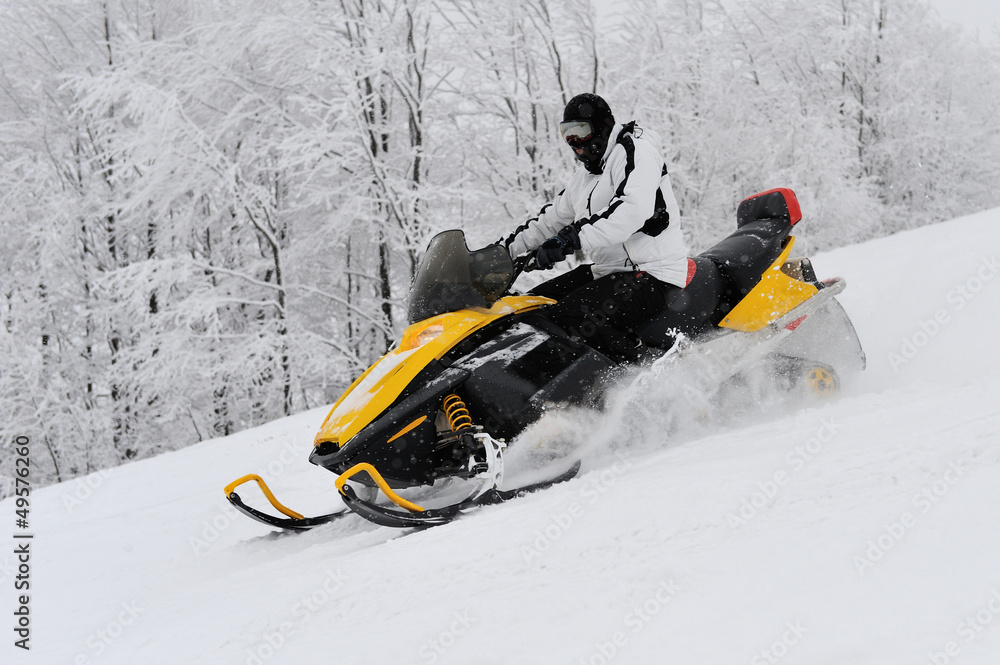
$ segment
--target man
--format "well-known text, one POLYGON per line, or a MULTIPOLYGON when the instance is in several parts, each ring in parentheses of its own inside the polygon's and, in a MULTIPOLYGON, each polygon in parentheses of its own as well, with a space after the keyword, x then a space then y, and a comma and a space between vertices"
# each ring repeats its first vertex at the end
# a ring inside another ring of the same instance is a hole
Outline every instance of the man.
POLYGON ((532 292, 559 300, 548 312, 571 335, 596 348, 616 362, 636 362, 648 355, 634 331, 665 310, 671 291, 685 287, 688 275, 687 250, 679 225, 679 212, 657 135, 632 123, 617 124, 606 101, 597 95, 586 93, 574 97, 566 106, 559 132, 583 165, 572 176, 565 189, 533 219, 527 221, 503 242, 513 257, 537 248, 536 261, 543 270, 581 249, 594 261, 539 286, 532 292))

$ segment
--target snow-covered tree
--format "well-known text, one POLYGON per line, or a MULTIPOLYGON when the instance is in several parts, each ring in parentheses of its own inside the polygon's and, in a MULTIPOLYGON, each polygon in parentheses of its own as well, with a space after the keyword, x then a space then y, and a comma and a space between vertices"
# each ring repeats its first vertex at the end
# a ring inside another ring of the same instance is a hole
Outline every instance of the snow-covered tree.
MULTIPOLYGON (((465 227, 473 246, 493 242, 551 200, 575 166, 556 129, 566 100, 584 90, 605 95, 621 121, 635 120, 661 134, 690 245, 700 250, 730 232, 738 200, 761 189, 788 185, 797 191, 810 223, 802 227, 803 250, 837 246, 1000 204, 1000 52, 938 25, 923 0, 750 0, 739 4, 706 0, 627 0, 612 14, 588 0, 443 0, 254 0, 240 4, 175 0, 55 0, 43 4, 7 0, 0 11, 0 444, 25 433, 40 444, 38 481, 61 480, 333 401, 400 330, 413 264, 433 232, 465 227)), ((6 448, 0 448, 0 475, 9 473, 6 448)))

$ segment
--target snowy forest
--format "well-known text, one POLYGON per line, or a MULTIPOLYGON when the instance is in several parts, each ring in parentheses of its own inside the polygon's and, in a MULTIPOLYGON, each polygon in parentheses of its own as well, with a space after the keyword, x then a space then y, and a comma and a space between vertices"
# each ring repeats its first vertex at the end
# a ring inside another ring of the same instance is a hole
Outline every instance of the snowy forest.
POLYGON ((406 296, 415 263, 431 235, 449 228, 465 228, 472 248, 494 242, 552 198, 574 165, 556 130, 565 102, 578 92, 593 91, 607 98, 620 121, 635 120, 660 132, 691 251, 702 250, 734 228, 736 204, 747 194, 778 186, 794 188, 805 211, 798 248, 811 252, 857 242, 1000 205, 1000 39, 980 43, 943 24, 922 0, 621 0, 612 4, 584 0, 120 0, 0 0, 0 477, 13 477, 11 440, 22 434, 36 442, 35 482, 58 482, 330 403, 405 327, 406 296))

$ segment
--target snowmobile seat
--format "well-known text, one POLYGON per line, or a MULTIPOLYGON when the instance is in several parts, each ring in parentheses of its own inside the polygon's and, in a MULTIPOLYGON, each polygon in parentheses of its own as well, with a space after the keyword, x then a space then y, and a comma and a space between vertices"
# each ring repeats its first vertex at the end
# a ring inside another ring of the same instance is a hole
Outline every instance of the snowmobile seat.
POLYGON ((683 289, 672 289, 668 296, 667 306, 663 312, 637 332, 645 344, 660 348, 669 348, 673 343, 675 335, 679 332, 689 336, 700 333, 711 326, 711 320, 727 287, 725 281, 713 261, 704 257, 688 258, 687 283, 683 289))
POLYGON ((801 218, 801 211, 795 195, 791 190, 781 188, 772 190, 751 196, 740 203, 737 213, 737 230, 714 246, 700 254, 698 258, 708 259, 718 268, 725 285, 717 310, 711 321, 717 325, 732 308, 759 283, 765 270, 777 259, 792 228, 801 218))

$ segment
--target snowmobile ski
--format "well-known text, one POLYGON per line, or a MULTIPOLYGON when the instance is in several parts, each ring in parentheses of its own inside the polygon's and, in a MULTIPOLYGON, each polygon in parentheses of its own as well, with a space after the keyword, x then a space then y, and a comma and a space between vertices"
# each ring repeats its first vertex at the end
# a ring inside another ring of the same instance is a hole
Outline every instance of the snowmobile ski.
MULTIPOLYGON (((355 513, 379 525, 399 528, 416 527, 421 528, 444 524, 475 508, 502 503, 552 486, 569 480, 576 476, 580 468, 580 462, 576 462, 569 470, 552 478, 511 490, 502 490, 494 487, 462 502, 441 508, 425 510, 403 499, 389 489, 391 499, 409 508, 407 512, 398 511, 361 499, 352 488, 339 478, 337 483, 339 491, 348 509, 313 517, 305 517, 281 504, 259 476, 250 474, 235 481, 225 488, 226 497, 232 505, 245 515, 267 525, 293 531, 305 531, 355 513), (255 481, 275 508, 289 517, 281 518, 268 514, 246 505, 235 491, 235 487, 250 481, 255 481)), ((374 468, 359 470, 377 474, 374 468)))
POLYGON ((255 474, 249 474, 226 486, 224 490, 227 500, 238 510, 249 517, 264 524, 288 530, 303 531, 331 522, 350 514, 350 510, 342 510, 327 514, 313 517, 306 517, 286 507, 278 501, 261 477, 255 474), (249 481, 255 481, 274 508, 288 517, 281 518, 268 514, 246 505, 235 491, 235 488, 249 481))
POLYGON ((553 478, 512 490, 501 490, 497 488, 491 488, 482 494, 453 505, 435 509, 400 511, 360 499, 350 486, 338 482, 340 495, 350 509, 370 521, 383 526, 402 528, 415 527, 419 528, 440 525, 451 521, 465 512, 482 506, 499 504, 552 486, 570 480, 576 476, 581 466, 579 460, 567 471, 553 478))

